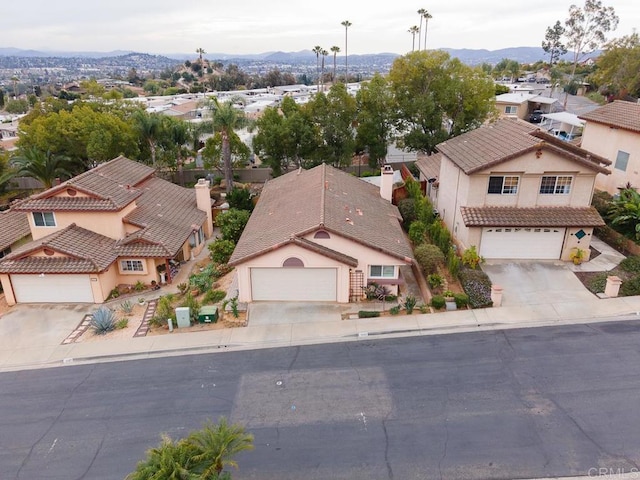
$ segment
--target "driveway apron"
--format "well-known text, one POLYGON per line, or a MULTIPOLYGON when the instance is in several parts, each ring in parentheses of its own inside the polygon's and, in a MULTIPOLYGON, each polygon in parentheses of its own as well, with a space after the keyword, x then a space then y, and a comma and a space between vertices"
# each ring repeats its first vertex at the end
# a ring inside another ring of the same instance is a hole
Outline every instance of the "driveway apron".
POLYGON ((248 305, 248 321, 251 326, 261 326, 287 324, 298 324, 324 322, 340 321, 345 307, 336 303, 289 302, 255 302, 248 305))

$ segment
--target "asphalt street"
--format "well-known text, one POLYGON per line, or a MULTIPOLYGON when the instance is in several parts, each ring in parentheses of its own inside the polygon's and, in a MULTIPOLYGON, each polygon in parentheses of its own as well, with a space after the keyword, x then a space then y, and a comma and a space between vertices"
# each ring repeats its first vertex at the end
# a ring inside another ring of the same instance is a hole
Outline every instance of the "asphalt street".
POLYGON ((377 340, 364 339, 360 342, 221 353, 0 373, 0 479, 121 479, 133 470, 146 449, 157 444, 163 431, 176 439, 221 414, 244 424, 255 437, 255 451, 240 453, 234 479, 505 479, 584 475, 598 467, 630 472, 640 466, 640 370, 640 321, 610 323, 377 340))

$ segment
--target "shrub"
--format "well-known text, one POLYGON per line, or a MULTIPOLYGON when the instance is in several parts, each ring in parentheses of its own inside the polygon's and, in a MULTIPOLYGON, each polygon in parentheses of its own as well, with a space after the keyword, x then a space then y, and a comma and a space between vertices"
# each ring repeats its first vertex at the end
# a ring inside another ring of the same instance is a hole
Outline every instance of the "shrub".
POLYGON ((608 274, 607 272, 600 272, 593 276, 593 278, 589 279, 586 284, 588 290, 595 294, 604 292, 606 286, 606 282, 608 274))
POLYGON ((423 270, 425 274, 435 273, 437 271, 437 267, 444 264, 444 255, 438 247, 432 244, 423 243, 415 248, 414 253, 416 260, 423 270))
POLYGON ((428 228, 428 233, 430 237, 432 242, 444 253, 449 252, 449 250, 453 244, 451 235, 446 227, 442 221, 443 220, 437 220, 432 223, 428 228))
POLYGON ((191 325, 198 322, 199 311, 201 306, 197 299, 189 293, 187 293, 184 298, 182 303, 181 303, 180 307, 189 307, 190 319, 191 325))
POLYGON ((390 290, 386 286, 380 285, 374 282, 372 282, 365 287, 365 295, 368 300, 379 300, 386 299, 390 294, 390 290))
POLYGON ((134 305, 131 301, 127 300, 120 304, 120 308, 125 315, 131 315, 133 310, 134 305))
POLYGON ((430 288, 432 289, 436 289, 441 288, 444 284, 444 280, 443 276, 437 273, 432 273, 434 274, 429 274, 427 277, 427 282, 430 288))
POLYGON ((219 290, 208 290, 203 299, 203 304, 213 304, 218 303, 224 299, 226 295, 226 292, 219 290))
POLYGON ((409 238, 414 245, 419 245, 425 241, 425 238, 427 229, 425 223, 419 220, 411 222, 409 229, 409 238))
POLYGON ((447 252, 447 267, 449 272, 452 276, 457 277, 459 273, 461 266, 461 261, 456 252, 455 247, 454 249, 452 245, 447 252))
POLYGON ((238 301, 238 297, 236 296, 231 298, 224 301, 223 304, 223 308, 226 309, 227 305, 229 305, 233 316, 234 318, 238 318, 239 316, 238 301))
POLYGON ((481 308, 491 306, 493 303, 491 299, 491 281, 487 274, 481 270, 476 270, 465 268, 460 271, 459 276, 462 286, 469 299, 469 305, 473 308, 481 308))
POLYGON ((444 297, 441 295, 436 295, 432 297, 431 301, 431 305, 434 309, 439 310, 445 307, 446 302, 445 301, 444 297))
POLYGON ((608 215, 609 211, 613 198, 608 192, 602 191, 595 191, 593 195, 591 205, 595 207, 599 214, 605 219, 608 215))
POLYGON ((178 284, 177 287, 180 293, 180 294, 184 295, 186 292, 188 288, 188 284, 183 282, 183 283, 178 284))
POLYGON ((137 291, 141 291, 145 289, 146 288, 144 283, 140 280, 139 280, 135 283, 134 288, 134 290, 137 291))
POLYGON ((214 264, 209 264, 200 272, 189 277, 189 285, 194 288, 199 290, 200 292, 204 292, 210 289, 212 286, 215 276, 213 272, 215 268, 214 264))
POLYGON ((216 223, 219 227, 222 234, 222 238, 237 243, 250 217, 250 212, 247 210, 242 210, 230 208, 228 211, 220 214, 216 217, 216 223))
POLYGON ((461 293, 457 293, 453 295, 456 306, 459 309, 466 307, 469 303, 469 299, 468 295, 461 293))
POLYGON ((378 317, 380 316, 380 312, 376 311, 364 311, 362 310, 358 312, 358 318, 369 318, 378 317))
POLYGON ((96 334, 102 335, 114 330, 116 326, 117 319, 115 313, 107 307, 102 306, 95 311, 91 314, 90 326, 96 334))
POLYGON ((116 298, 120 296, 120 293, 117 287, 116 287, 112 289, 109 294, 108 299, 111 299, 116 298))
POLYGON ((389 309, 389 313, 392 315, 396 315, 400 313, 400 306, 396 305, 397 306, 392 307, 389 309))
POLYGON ((462 257, 462 264, 472 269, 477 269, 478 265, 484 262, 484 258, 479 255, 474 244, 472 246, 464 251, 462 257))
POLYGON ((115 329, 123 329, 127 327, 128 325, 128 319, 126 318, 122 318, 116 322, 115 329))
POLYGON ((425 314, 429 312, 428 306, 424 304, 420 304, 417 308, 419 309, 422 314, 425 314))
POLYGON ((640 295, 640 275, 628 280, 623 282, 620 289, 620 293, 624 296, 631 296, 640 295))
POLYGON ((640 255, 631 256, 626 258, 620 262, 619 266, 623 271, 633 273, 640 273, 640 255))
POLYGON ((418 220, 428 225, 432 224, 434 220, 434 211, 433 206, 427 197, 422 197, 416 200, 416 216, 418 220))
POLYGON ((172 296, 166 295, 159 298, 156 308, 155 316, 150 320, 150 324, 154 326, 161 326, 165 323, 168 318, 175 320, 175 311, 172 304, 172 296))
POLYGON ((416 209, 416 201, 412 198, 406 198, 398 201, 398 208, 401 215, 403 219, 403 225, 406 231, 410 227, 411 223, 417 220, 416 209))
POLYGON ((212 261, 222 264, 226 264, 233 253, 235 247, 235 243, 230 240, 218 239, 213 242, 209 244, 208 248, 210 252, 209 255, 212 261))
POLYGON ((229 207, 235 209, 251 211, 253 210, 254 206, 252 199, 252 195, 249 189, 243 188, 234 187, 228 195, 227 193, 226 199, 229 204, 229 207))
POLYGON ((411 295, 407 295, 402 305, 404 307, 408 314, 412 314, 417 302, 415 296, 411 295))

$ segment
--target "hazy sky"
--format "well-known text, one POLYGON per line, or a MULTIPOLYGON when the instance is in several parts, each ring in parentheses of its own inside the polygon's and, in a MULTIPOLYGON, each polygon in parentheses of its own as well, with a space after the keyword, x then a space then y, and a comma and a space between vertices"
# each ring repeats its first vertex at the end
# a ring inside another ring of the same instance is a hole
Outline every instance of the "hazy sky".
MULTIPOLYGON (((418 8, 426 8, 433 17, 428 23, 427 44, 428 48, 479 48, 494 49, 522 46, 539 46, 544 37, 546 27, 566 19, 570 4, 584 5, 583 0, 516 0, 508 1, 452 0, 432 2, 364 0, 332 0, 299 2, 278 0, 209 1, 205 0, 31 0, 26 3, 14 0, 3 0, 0 21, 0 47, 46 50, 91 51, 130 50, 148 53, 195 53, 196 48, 204 48, 206 52, 237 54, 304 50, 319 45, 327 50, 338 45, 344 55, 345 28, 340 25, 344 19, 352 23, 348 30, 348 54, 390 52, 403 54, 411 50, 412 36, 407 30, 413 25, 419 25, 418 8)), ((631 34, 640 24, 640 0, 604 0, 604 5, 613 6, 620 19, 619 27, 610 38, 631 34)))

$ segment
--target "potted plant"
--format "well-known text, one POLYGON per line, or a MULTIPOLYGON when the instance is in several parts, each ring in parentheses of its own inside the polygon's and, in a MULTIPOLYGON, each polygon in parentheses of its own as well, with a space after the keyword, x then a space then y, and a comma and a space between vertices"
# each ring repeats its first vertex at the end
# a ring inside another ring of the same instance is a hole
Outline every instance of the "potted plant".
POLYGON ((448 290, 443 293, 443 296, 445 300, 445 306, 447 311, 454 310, 458 309, 455 301, 455 297, 453 292, 449 290, 448 290))
POLYGON ((138 303, 141 307, 142 306, 145 304, 145 299, 143 297, 139 297, 141 298, 138 298, 138 303))
POLYGON ((570 258, 575 265, 577 265, 581 264, 584 259, 586 252, 586 251, 580 248, 576 247, 574 247, 571 252, 570 254, 570 258))

